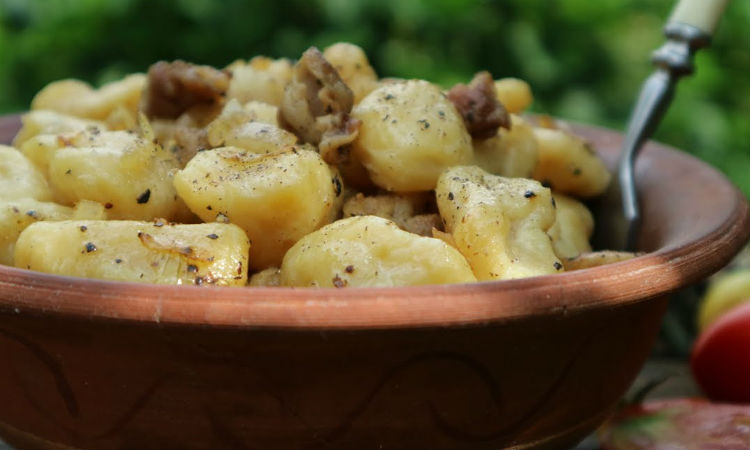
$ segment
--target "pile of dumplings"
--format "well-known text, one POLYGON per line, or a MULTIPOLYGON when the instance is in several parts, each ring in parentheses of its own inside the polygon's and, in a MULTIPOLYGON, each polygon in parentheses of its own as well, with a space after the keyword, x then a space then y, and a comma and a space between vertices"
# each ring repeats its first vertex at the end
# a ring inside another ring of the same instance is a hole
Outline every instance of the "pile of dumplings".
POLYGON ((591 145, 554 119, 523 115, 533 98, 528 84, 518 79, 495 79, 487 72, 478 72, 469 82, 444 89, 428 81, 379 78, 360 47, 340 42, 321 51, 312 46, 295 61, 262 57, 236 61, 222 69, 179 61, 155 63, 146 74, 134 74, 96 89, 78 80, 53 81, 36 95, 11 146, 0 146, 0 263, 52 274, 134 282, 214 286, 375 287, 475 282, 548 275, 629 257, 592 252, 589 241, 595 222, 583 201, 604 193, 611 177, 591 145))

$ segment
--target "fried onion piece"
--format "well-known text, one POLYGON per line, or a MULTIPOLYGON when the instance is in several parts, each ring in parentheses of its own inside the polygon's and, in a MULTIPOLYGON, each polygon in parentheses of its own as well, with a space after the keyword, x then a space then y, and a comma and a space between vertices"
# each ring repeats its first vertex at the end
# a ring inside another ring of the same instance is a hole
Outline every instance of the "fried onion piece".
POLYGON ((295 133, 302 141, 318 146, 323 159, 330 164, 340 164, 348 162, 350 153, 348 146, 358 136, 360 121, 349 117, 354 99, 351 89, 345 84, 334 67, 326 60, 317 48, 312 47, 305 51, 294 67, 292 79, 285 89, 284 96, 279 112, 279 122, 281 126, 295 133))
POLYGON ((347 200, 343 206, 343 218, 358 216, 373 215, 390 220, 397 224, 401 229, 424 236, 432 236, 432 228, 443 230, 443 225, 440 217, 436 212, 434 198, 430 193, 424 192, 423 193, 401 194, 383 194, 371 196, 366 196, 361 193, 356 194, 347 200))

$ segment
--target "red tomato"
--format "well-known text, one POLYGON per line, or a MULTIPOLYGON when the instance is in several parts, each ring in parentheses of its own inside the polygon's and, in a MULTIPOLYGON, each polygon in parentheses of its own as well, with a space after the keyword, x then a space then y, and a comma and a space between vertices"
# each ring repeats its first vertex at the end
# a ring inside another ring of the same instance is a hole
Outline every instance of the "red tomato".
POLYGON ((746 302, 722 315, 700 334, 694 345, 691 356, 691 367, 697 382, 708 397, 716 401, 722 401, 740 403, 750 403, 750 302, 746 302))

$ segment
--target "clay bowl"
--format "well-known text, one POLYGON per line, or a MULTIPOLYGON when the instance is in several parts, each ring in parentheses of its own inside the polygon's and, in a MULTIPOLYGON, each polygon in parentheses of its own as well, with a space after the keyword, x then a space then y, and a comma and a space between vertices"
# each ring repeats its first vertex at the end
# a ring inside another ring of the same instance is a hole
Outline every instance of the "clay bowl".
MULTIPOLYGON (((0 435, 12 445, 27 448, 449 448, 561 448, 583 438, 605 418, 641 368, 656 337, 669 293, 703 278, 724 266, 748 238, 750 222, 746 200, 721 174, 696 159, 653 142, 644 150, 637 169, 646 216, 639 245, 646 255, 622 263, 558 275, 519 280, 462 285, 377 289, 210 288, 158 286, 69 278, 0 266, 0 435)), ((594 142, 610 165, 616 157, 621 136, 599 128, 580 126, 577 131, 594 142)), ((7 142, 19 122, 5 119, 2 139, 7 142)))

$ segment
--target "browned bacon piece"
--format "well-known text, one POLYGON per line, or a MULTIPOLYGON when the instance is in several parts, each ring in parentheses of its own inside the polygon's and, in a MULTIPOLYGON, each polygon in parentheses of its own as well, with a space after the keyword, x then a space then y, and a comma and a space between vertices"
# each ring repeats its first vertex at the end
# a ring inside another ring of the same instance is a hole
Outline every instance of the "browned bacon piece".
POLYGON ((448 93, 448 97, 462 116, 467 129, 472 136, 479 139, 492 137, 496 134, 499 127, 510 129, 511 124, 509 114, 497 98, 493 79, 489 72, 483 71, 477 73, 468 86, 463 84, 458 84, 452 87, 448 93))
POLYGON ((172 62, 160 61, 149 67, 147 83, 141 101, 141 110, 150 118, 175 119, 190 108, 200 105, 210 105, 223 103, 225 94, 229 84, 230 75, 226 72, 207 66, 195 65, 179 60, 172 62))

